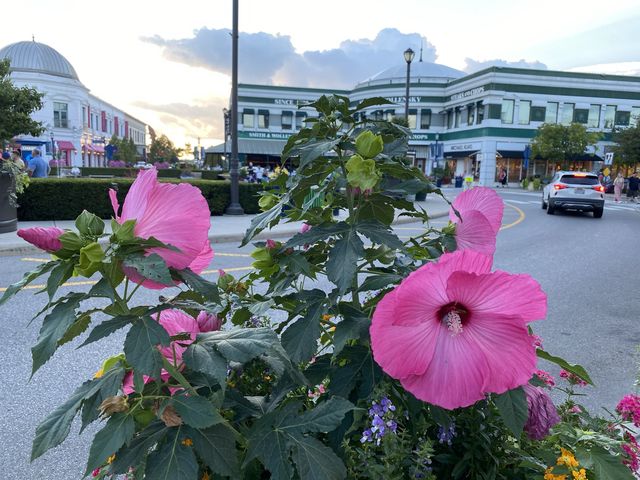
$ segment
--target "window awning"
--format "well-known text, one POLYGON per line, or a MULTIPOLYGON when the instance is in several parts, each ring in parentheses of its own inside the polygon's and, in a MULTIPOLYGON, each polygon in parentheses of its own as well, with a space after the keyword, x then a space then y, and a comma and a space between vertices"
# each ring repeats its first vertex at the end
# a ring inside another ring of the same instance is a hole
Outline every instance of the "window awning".
POLYGON ((100 145, 93 145, 93 148, 94 152, 104 154, 104 146, 100 145))
POLYGON ((75 147, 73 143, 69 141, 63 140, 58 140, 56 142, 58 150, 75 150, 75 147))
MULTIPOLYGON (((281 140, 255 139, 238 139, 238 153, 241 154, 267 155, 272 156, 280 156, 287 141, 281 140)), ((221 154, 225 152, 224 143, 212 147, 205 150, 206 153, 214 153, 221 154)), ((230 143, 229 143, 226 150, 227 154, 230 154, 230 143)))

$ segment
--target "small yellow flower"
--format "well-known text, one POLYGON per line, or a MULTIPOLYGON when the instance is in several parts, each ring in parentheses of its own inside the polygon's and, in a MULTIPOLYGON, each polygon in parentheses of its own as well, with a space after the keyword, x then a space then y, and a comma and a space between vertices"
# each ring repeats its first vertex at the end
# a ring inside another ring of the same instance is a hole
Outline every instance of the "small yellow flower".
POLYGON ((115 459, 116 457, 114 453, 113 455, 109 456, 106 462, 107 464, 111 464, 115 459))
POLYGON ((552 473, 553 469, 553 467, 549 467, 545 470, 544 479, 545 480, 566 480, 566 475, 557 475, 552 473))
POLYGON ((573 471, 572 474, 574 480, 587 480, 586 473, 585 469, 583 468, 578 471, 573 471))
POLYGON ((330 320, 334 317, 333 316, 329 314, 323 314, 322 316, 322 320, 326 322, 330 320))
POLYGON ((96 372, 95 373, 93 377, 94 379, 98 379, 102 377, 104 375, 104 371, 103 368, 101 368, 96 372))
POLYGON ((189 438, 187 438, 181 441, 182 445, 189 447, 193 446, 193 441, 189 438))
POLYGON ((579 466, 579 462, 575 458, 572 452, 561 447, 561 456, 557 460, 557 465, 564 465, 570 468, 575 468, 579 466))
POLYGON ((332 326, 328 328, 328 332, 333 333, 336 329, 336 327, 334 326, 332 326))
POLYGON ((265 381, 269 381, 271 380, 271 376, 269 375, 265 375, 264 378, 265 381))

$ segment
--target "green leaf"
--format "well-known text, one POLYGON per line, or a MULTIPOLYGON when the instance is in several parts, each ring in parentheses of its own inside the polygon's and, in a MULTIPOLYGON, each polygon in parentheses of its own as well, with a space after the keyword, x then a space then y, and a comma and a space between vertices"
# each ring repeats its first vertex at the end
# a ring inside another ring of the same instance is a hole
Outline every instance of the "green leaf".
POLYGON ((340 312, 343 316, 343 320, 337 324, 333 339, 335 355, 339 354, 349 340, 367 338, 371 321, 365 313, 355 308, 351 305, 345 304, 341 304, 339 308, 340 312))
POLYGON ((89 297, 96 297, 107 298, 113 301, 115 300, 115 291, 107 278, 102 278, 94 285, 93 285, 88 294, 89 297))
POLYGON ((498 395, 493 395, 493 400, 505 425, 509 428, 516 438, 520 437, 528 417, 528 407, 525 392, 521 386, 498 395))
POLYGON ((403 248, 403 243, 388 227, 376 220, 365 220, 357 223, 356 226, 357 231, 368 238, 374 243, 385 245, 394 249, 399 249, 403 248))
POLYGON ((549 361, 559 366, 567 371, 576 375, 589 384, 594 385, 594 384, 587 372, 582 366, 576 364, 572 364, 560 357, 555 356, 539 348, 535 351, 538 357, 549 361))
POLYGON ((82 293, 71 293, 65 297, 65 299, 56 305, 48 315, 44 319, 39 334, 37 343, 31 348, 32 356, 32 375, 43 365, 48 361, 59 346, 59 342, 65 335, 68 329, 73 325, 76 320, 76 311, 81 301, 86 299, 86 294, 82 293))
POLYGON ((233 478, 240 478, 239 470, 238 455, 236 448, 236 441, 234 433, 229 427, 223 424, 219 424, 206 429, 193 429, 186 426, 185 433, 193 442, 197 454, 208 467, 216 474, 233 478))
POLYGON ((164 328, 156 321, 150 317, 143 317, 134 322, 126 337, 124 344, 124 351, 127 361, 137 370, 141 373, 146 374, 154 378, 159 378, 159 373, 162 362, 161 355, 156 346, 159 345, 167 346, 170 342, 170 337, 164 328))
POLYGON ((46 284, 46 290, 50 301, 52 300, 59 287, 67 281, 72 275, 75 265, 73 261, 67 260, 61 260, 51 271, 46 284))
POLYGON ((317 341, 321 333, 320 325, 319 321, 325 310, 324 302, 321 300, 310 305, 304 317, 289 325, 282 335, 282 345, 293 362, 296 363, 307 361, 315 354, 318 346, 317 341))
POLYGON ((64 247, 56 252, 56 256, 63 258, 67 258, 66 254, 69 255, 79 251, 83 247, 84 243, 80 237, 74 232, 67 231, 58 237, 58 239, 64 247))
POLYGON ((108 336, 118 330, 134 322, 139 317, 133 316, 128 316, 118 316, 102 322, 95 327, 93 329, 86 340, 82 344, 79 348, 99 340, 108 336))
POLYGON ((576 455, 582 466, 589 469, 594 474, 593 478, 599 480, 632 480, 636 478, 626 466, 622 463, 622 459, 620 455, 615 455, 601 447, 597 446, 592 446, 589 450, 579 447, 576 451, 576 455))
POLYGON ((375 157, 383 151, 384 145, 382 137, 373 133, 369 130, 364 130, 356 137, 355 142, 356 150, 357 154, 364 158, 371 159, 375 157))
POLYGON ((326 265, 327 276, 329 280, 335 284, 341 294, 345 292, 351 287, 356 275, 357 267, 357 263, 364 253, 363 243, 354 230, 350 230, 341 236, 336 242, 334 248, 330 251, 326 265))
POLYGON ((292 441, 294 445, 293 450, 293 460, 295 464, 301 480, 340 480, 346 478, 347 472, 342 460, 336 455, 332 449, 326 446, 318 440, 312 437, 300 437, 296 436, 292 441))
POLYGON ((193 449, 182 444, 182 429, 180 427, 170 429, 164 443, 155 451, 148 456, 145 472, 145 480, 196 480, 198 473, 198 466, 193 449))
POLYGON ((216 424, 224 422, 224 420, 219 413, 213 404, 203 396, 195 396, 182 392, 174 395, 167 401, 167 404, 173 405, 176 411, 182 419, 184 423, 195 428, 205 428, 210 427, 216 424))
POLYGON ((128 445, 125 445, 117 451, 115 459, 111 465, 111 472, 118 474, 124 474, 129 472, 130 467, 139 466, 146 457, 151 449, 163 439, 170 430, 160 421, 154 421, 148 425, 145 429, 138 433, 128 445))
POLYGON ((76 227, 81 234, 85 236, 95 237, 103 234, 105 225, 103 220, 93 214, 88 212, 87 210, 83 210, 83 212, 76 218, 75 223, 76 227))
POLYGON ((116 395, 122 387, 122 376, 118 375, 119 370, 124 375, 123 365, 124 355, 120 354, 109 358, 102 364, 103 375, 100 379, 100 388, 94 395, 84 400, 82 407, 82 424, 80 430, 80 434, 91 423, 97 419, 99 415, 99 407, 104 399, 116 395), (111 370, 116 369, 114 376, 111 370))
POLYGON ((225 385, 227 374, 228 362, 209 344, 208 348, 198 343, 192 343, 183 354, 183 359, 186 365, 191 369, 208 375, 216 379, 221 386, 225 385))
POLYGON ((34 270, 26 273, 21 280, 9 286, 0 299, 0 306, 5 303, 8 299, 37 278, 45 274, 55 268, 62 261, 57 260, 41 264, 34 270))
POLYGON ((293 247, 305 245, 311 245, 319 241, 350 231, 351 228, 349 224, 345 222, 339 222, 337 223, 324 223, 320 225, 314 226, 305 233, 299 233, 293 236, 285 245, 285 247, 293 247))
POLYGON ((255 216, 251 221, 250 225, 245 234, 240 246, 244 246, 255 236, 267 227, 272 227, 278 223, 282 212, 282 208, 289 200, 289 195, 285 194, 275 206, 265 212, 255 216))
POLYGON ((168 267, 162 257, 156 253, 146 256, 140 253, 127 256, 123 261, 124 266, 132 268, 144 278, 169 286, 173 286, 174 282, 172 278, 168 267))
POLYGON ((359 220, 376 219, 385 225, 391 225, 395 217, 395 210, 385 197, 375 194, 372 196, 365 199, 363 205, 359 207, 357 214, 359 220))
POLYGON ((68 435, 72 422, 82 405, 84 400, 90 398, 104 387, 112 384, 113 382, 121 384, 124 376, 124 368, 119 367, 111 369, 100 378, 86 382, 82 385, 61 405, 48 415, 45 419, 37 428, 32 448, 31 461, 36 459, 50 449, 55 447, 64 441, 68 435))
POLYGON ((391 105, 392 103, 387 98, 381 97, 371 97, 363 100, 356 105, 353 111, 354 113, 373 106, 386 105, 391 105))
POLYGON ((219 331, 203 333, 197 336, 197 342, 208 348, 214 347, 228 360, 241 363, 245 363, 266 352, 275 345, 279 345, 279 341, 275 332, 270 328, 252 328, 227 331, 219 331))
POLYGON ((299 146, 293 150, 298 153, 300 157, 298 170, 298 174, 302 173, 308 164, 327 153, 331 151, 340 143, 341 139, 326 139, 324 140, 312 140, 301 146, 299 146))
POLYGON ((337 368, 332 377, 329 389, 330 393, 345 398, 349 398, 350 393, 358 387, 358 395, 362 398, 366 397, 372 392, 376 382, 381 378, 382 374, 381 370, 373 360, 370 349, 361 345, 356 346, 346 346, 343 351, 338 357, 337 362, 347 359, 347 363, 337 368))
POLYGON ((352 411, 355 407, 351 402, 339 397, 333 397, 326 401, 322 402, 316 405, 302 414, 288 418, 281 426, 282 429, 293 434, 297 433, 300 434, 314 432, 328 433, 338 427, 342 421, 346 413, 352 411))
POLYGON ((96 434, 91 445, 87 466, 84 475, 87 476, 92 471, 105 463, 108 458, 119 450, 123 445, 131 440, 135 431, 135 423, 133 417, 127 413, 115 413, 108 420, 105 427, 96 434))
POLYGON ((58 342, 58 346, 61 346, 71 341, 88 329, 91 320, 91 316, 87 314, 83 314, 79 316, 67 330, 63 336, 58 342))
POLYGON ((92 242, 80 249, 80 255, 79 260, 75 267, 74 273, 77 274, 82 275, 88 278, 90 277, 100 269, 102 265, 101 263, 105 255, 100 245, 96 242, 92 242))
POLYGON ((134 219, 127 220, 121 224, 120 224, 114 219, 111 220, 112 232, 115 237, 116 241, 121 242, 126 242, 131 241, 135 238, 134 231, 136 220, 134 219))
POLYGON ((382 274, 375 273, 369 276, 364 280, 360 286, 359 291, 361 292, 365 291, 385 289, 385 288, 392 287, 396 285, 404 279, 401 275, 380 273, 382 274))
POLYGON ((217 284, 209 281, 191 271, 189 268, 174 272, 188 286, 193 290, 203 296, 206 301, 213 302, 215 303, 220 301, 219 289, 217 284))
POLYGON ((294 253, 285 257, 281 260, 282 265, 287 269, 286 273, 297 276, 304 275, 310 278, 315 278, 315 275, 311 271, 311 266, 309 262, 302 253, 298 252, 294 252, 294 253))

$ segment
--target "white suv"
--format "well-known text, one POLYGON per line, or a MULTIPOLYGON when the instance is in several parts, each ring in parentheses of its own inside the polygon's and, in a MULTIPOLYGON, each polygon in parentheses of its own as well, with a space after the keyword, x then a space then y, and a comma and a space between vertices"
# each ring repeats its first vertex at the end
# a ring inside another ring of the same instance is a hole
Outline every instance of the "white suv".
POLYGON ((563 209, 585 211, 592 211, 595 218, 602 218, 604 207, 604 195, 605 189, 599 182, 597 175, 589 173, 568 171, 557 171, 550 183, 543 188, 542 208, 547 210, 548 214, 553 215, 557 209, 563 209))

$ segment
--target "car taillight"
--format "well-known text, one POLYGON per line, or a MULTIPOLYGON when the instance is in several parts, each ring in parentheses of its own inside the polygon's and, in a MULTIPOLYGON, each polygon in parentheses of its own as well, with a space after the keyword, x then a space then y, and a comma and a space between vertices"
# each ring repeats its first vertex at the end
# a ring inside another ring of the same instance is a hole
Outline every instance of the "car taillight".
POLYGON ((594 186, 593 189, 601 193, 604 193, 605 191, 605 187, 601 185, 596 185, 598 186, 594 186))
POLYGON ((566 185, 562 184, 555 184, 554 187, 555 191, 556 190, 566 189, 567 187, 566 185))

